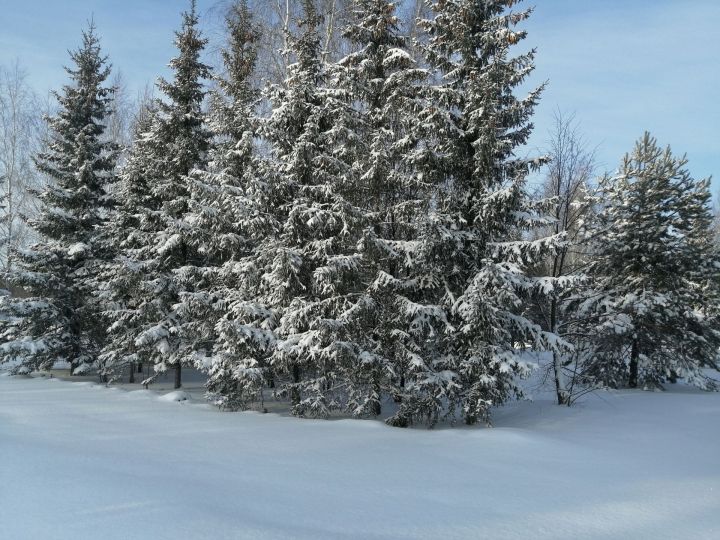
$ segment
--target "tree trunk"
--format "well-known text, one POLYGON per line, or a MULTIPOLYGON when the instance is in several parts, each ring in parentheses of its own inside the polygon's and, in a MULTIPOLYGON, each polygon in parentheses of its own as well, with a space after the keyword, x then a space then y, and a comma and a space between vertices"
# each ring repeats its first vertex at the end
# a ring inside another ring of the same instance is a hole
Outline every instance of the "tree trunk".
MULTIPOLYGON (((394 395, 393 396, 393 401, 396 403, 401 403, 403 399, 401 394, 396 394, 394 395)), ((404 374, 400 376, 399 384, 400 388, 404 388, 405 386, 405 379, 404 374)))
POLYGON ((628 386, 631 388, 637 388, 638 384, 638 361, 640 352, 639 351, 639 345, 637 339, 634 339, 632 344, 630 364, 629 367, 629 381, 628 386))
POLYGON ((563 372, 562 357, 557 352, 553 352, 553 365, 557 399, 558 405, 570 405, 570 399, 566 388, 565 377, 563 372))
MULTIPOLYGON (((562 356, 555 352, 553 352, 553 366, 556 391, 558 405, 570 405, 570 400, 567 391, 567 386, 562 364, 562 356)), ((550 325, 551 332, 556 333, 557 319, 557 299, 553 298, 551 302, 550 325)))
MULTIPOLYGON (((298 390, 296 386, 293 386, 291 392, 290 396, 292 405, 298 405, 300 401, 300 395, 298 390)), ((295 365, 292 369, 292 374, 293 382, 295 385, 300 382, 300 370, 299 366, 295 365)))
POLYGON ((130 363, 129 383, 131 384, 135 383, 135 363, 130 363))
POLYGON ((373 390, 377 398, 372 404, 372 414, 375 416, 379 416, 382 412, 381 399, 382 391, 379 384, 373 384, 373 390))
POLYGON ((182 384, 182 369, 181 364, 178 363, 176 367, 175 373, 175 377, 174 388, 177 389, 181 388, 182 384))

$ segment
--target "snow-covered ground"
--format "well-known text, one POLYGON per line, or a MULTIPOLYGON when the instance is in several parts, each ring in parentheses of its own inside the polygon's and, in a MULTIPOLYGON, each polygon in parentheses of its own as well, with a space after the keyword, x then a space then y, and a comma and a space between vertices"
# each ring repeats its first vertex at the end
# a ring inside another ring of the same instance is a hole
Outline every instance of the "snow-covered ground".
POLYGON ((559 408, 546 401, 514 404, 496 411, 494 428, 395 430, 375 421, 315 421, 252 413, 223 413, 196 401, 160 400, 154 391, 128 391, 79 382, 0 375, 0 540, 258 539, 275 538, 330 539, 633 539, 720 539, 720 395, 674 386, 666 393, 624 391, 591 395, 575 409, 559 408))

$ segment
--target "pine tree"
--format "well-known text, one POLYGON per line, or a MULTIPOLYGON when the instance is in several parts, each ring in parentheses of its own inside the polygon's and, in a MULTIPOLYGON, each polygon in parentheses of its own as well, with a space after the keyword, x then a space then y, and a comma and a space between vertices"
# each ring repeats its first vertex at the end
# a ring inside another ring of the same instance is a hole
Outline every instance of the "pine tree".
MULTIPOLYGON (((155 99, 150 129, 136 143, 129 159, 132 168, 126 172, 125 177, 135 176, 147 192, 138 203, 135 228, 128 229, 129 240, 121 255, 127 268, 139 281, 132 286, 135 290, 131 316, 137 331, 133 346, 128 352, 135 351, 154 362, 157 374, 174 367, 176 389, 182 385, 181 366, 194 363, 195 353, 191 344, 185 340, 181 330, 182 320, 176 310, 181 293, 193 290, 194 281, 185 269, 204 265, 204 255, 196 249, 193 240, 193 217, 191 212, 192 172, 205 167, 210 136, 204 124, 203 102, 205 94, 202 81, 209 76, 210 69, 199 60, 207 41, 199 33, 195 2, 191 1, 191 9, 183 14, 182 29, 176 33, 175 44, 180 54, 169 63, 175 75, 172 81, 160 80, 158 87, 166 99, 155 99)), ((121 332, 121 343, 110 343, 114 351, 126 350, 121 332)))
POLYGON ((707 367, 717 368, 718 332, 717 299, 720 270, 717 247, 712 240, 709 180, 695 181, 686 169, 687 159, 674 156, 669 147, 663 150, 649 134, 645 134, 637 143, 633 152, 625 156, 617 176, 603 178, 600 191, 601 211, 587 234, 591 240, 593 284, 581 309, 590 319, 586 329, 594 345, 594 354, 587 371, 597 381, 610 386, 655 387, 681 376, 702 389, 713 386, 701 370, 707 367))
POLYGON ((522 348, 540 349, 556 347, 557 339, 526 317, 526 295, 542 286, 551 287, 553 280, 530 278, 525 270, 538 255, 558 243, 556 237, 526 241, 522 231, 544 220, 525 194, 524 181, 527 172, 543 161, 516 158, 517 149, 526 142, 532 128, 530 119, 542 87, 520 100, 512 93, 532 73, 534 51, 512 58, 508 50, 527 34, 514 28, 529 16, 530 11, 510 12, 511 1, 439 0, 433 4, 435 18, 422 24, 430 36, 425 55, 440 82, 431 89, 432 104, 418 118, 436 136, 426 144, 436 148, 436 159, 424 170, 437 186, 427 219, 423 220, 409 275, 405 280, 407 293, 402 300, 406 336, 413 356, 397 368, 403 376, 395 391, 401 402, 398 413, 387 421, 398 426, 422 419, 431 424, 443 417, 453 419, 460 415, 468 425, 489 418, 490 407, 504 402, 519 391, 514 379, 530 371, 522 348))
POLYGON ((117 149, 104 138, 105 122, 109 113, 114 89, 104 85, 111 71, 106 58, 102 54, 94 23, 90 23, 80 48, 69 54, 74 66, 66 69, 70 79, 61 92, 55 94, 59 107, 58 114, 47 119, 50 133, 45 150, 36 157, 36 167, 49 178, 47 185, 39 195, 41 206, 39 217, 30 223, 40 240, 29 249, 18 252, 18 269, 10 278, 12 283, 23 288, 29 297, 10 300, 10 312, 15 323, 12 340, 2 346, 3 357, 20 363, 20 370, 48 369, 57 361, 69 361, 73 373, 85 372, 94 366, 104 338, 104 322, 90 284, 107 254, 98 237, 98 229, 107 217, 112 204, 107 190, 113 179, 117 149))
POLYGON ((345 318, 360 285, 358 267, 361 257, 357 250, 363 213, 344 196, 342 187, 349 173, 349 162, 342 146, 334 144, 351 123, 352 108, 327 88, 326 71, 320 59, 319 17, 311 0, 303 1, 304 16, 299 25, 301 34, 291 40, 296 61, 289 67, 287 79, 282 87, 274 86, 268 94, 273 108, 261 131, 273 151, 270 166, 277 172, 268 178, 275 207, 273 215, 278 225, 278 231, 256 247, 252 263, 257 268, 260 279, 259 299, 264 311, 257 311, 264 321, 277 321, 272 333, 276 343, 268 360, 272 376, 281 386, 279 391, 290 396, 294 415, 327 416, 332 410, 344 408, 346 398, 344 372, 363 352, 350 338, 345 318))
POLYGON ((352 123, 337 143, 343 145, 352 167, 346 191, 349 199, 362 209, 365 219, 361 248, 362 291, 353 302, 352 317, 348 319, 354 338, 364 352, 346 371, 350 411, 357 416, 380 414, 382 400, 391 389, 399 357, 408 362, 412 356, 396 323, 401 317, 398 312, 404 292, 403 279, 406 275, 405 264, 415 246, 418 219, 428 208, 430 197, 428 184, 419 173, 425 154, 421 142, 423 135, 415 117, 423 109, 422 86, 427 73, 419 68, 409 52, 408 40, 400 34, 395 4, 387 0, 358 0, 351 19, 344 32, 354 51, 339 61, 332 69, 332 85, 342 98, 350 101, 357 112, 352 123))
POLYGON ((112 193, 118 204, 101 230, 101 235, 105 242, 114 249, 115 257, 104 265, 96 280, 95 287, 110 325, 108 332, 108 339, 100 357, 102 373, 111 379, 121 376, 123 370, 129 369, 130 381, 135 382, 135 367, 149 361, 148 355, 134 345, 138 330, 143 327, 142 314, 137 308, 143 301, 140 287, 143 276, 142 266, 127 256, 143 247, 155 230, 153 221, 147 218, 160 209, 160 202, 151 193, 149 179, 155 177, 151 170, 155 153, 154 141, 149 134, 155 120, 156 111, 151 100, 141 104, 132 126, 132 138, 134 142, 123 165, 112 193))
POLYGON ((208 169, 195 173, 190 204, 197 248, 204 256, 206 266, 187 269, 187 275, 194 277, 195 290, 181 295, 181 302, 176 311, 183 319, 183 334, 194 341, 198 367, 208 372, 207 390, 219 406, 231 409, 243 408, 257 399, 266 381, 263 358, 267 356, 272 340, 263 325, 262 315, 264 311, 255 304, 256 276, 245 264, 251 259, 255 245, 275 229, 266 217, 269 203, 260 160, 256 154, 254 141, 257 128, 256 109, 259 95, 252 82, 260 34, 245 0, 241 0, 232 5, 226 18, 229 45, 221 51, 225 74, 216 78, 217 88, 211 95, 209 126, 215 137, 210 151, 208 169))

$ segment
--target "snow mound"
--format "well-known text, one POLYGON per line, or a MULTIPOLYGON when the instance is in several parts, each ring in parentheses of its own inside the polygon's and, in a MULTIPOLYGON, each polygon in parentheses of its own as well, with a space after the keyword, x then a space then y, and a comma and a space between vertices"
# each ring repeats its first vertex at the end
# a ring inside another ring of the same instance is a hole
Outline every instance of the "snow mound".
POLYGON ((168 402, 178 402, 189 401, 192 399, 189 393, 182 391, 174 391, 159 397, 158 398, 159 401, 168 402))

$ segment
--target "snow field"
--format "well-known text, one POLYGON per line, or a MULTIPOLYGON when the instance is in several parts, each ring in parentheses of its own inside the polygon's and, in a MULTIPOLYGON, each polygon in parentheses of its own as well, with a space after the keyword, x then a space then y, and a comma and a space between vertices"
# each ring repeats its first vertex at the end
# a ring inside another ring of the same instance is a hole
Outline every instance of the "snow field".
POLYGON ((629 392, 596 394, 572 410, 551 405, 551 401, 512 404, 495 412, 495 428, 408 430, 387 427, 378 421, 316 421, 253 413, 221 413, 206 403, 169 401, 148 390, 128 391, 91 384, 2 375, 0 379, 0 538, 21 540, 210 539, 572 539, 715 539, 720 537, 719 393, 705 393, 678 386, 665 393, 629 392))

